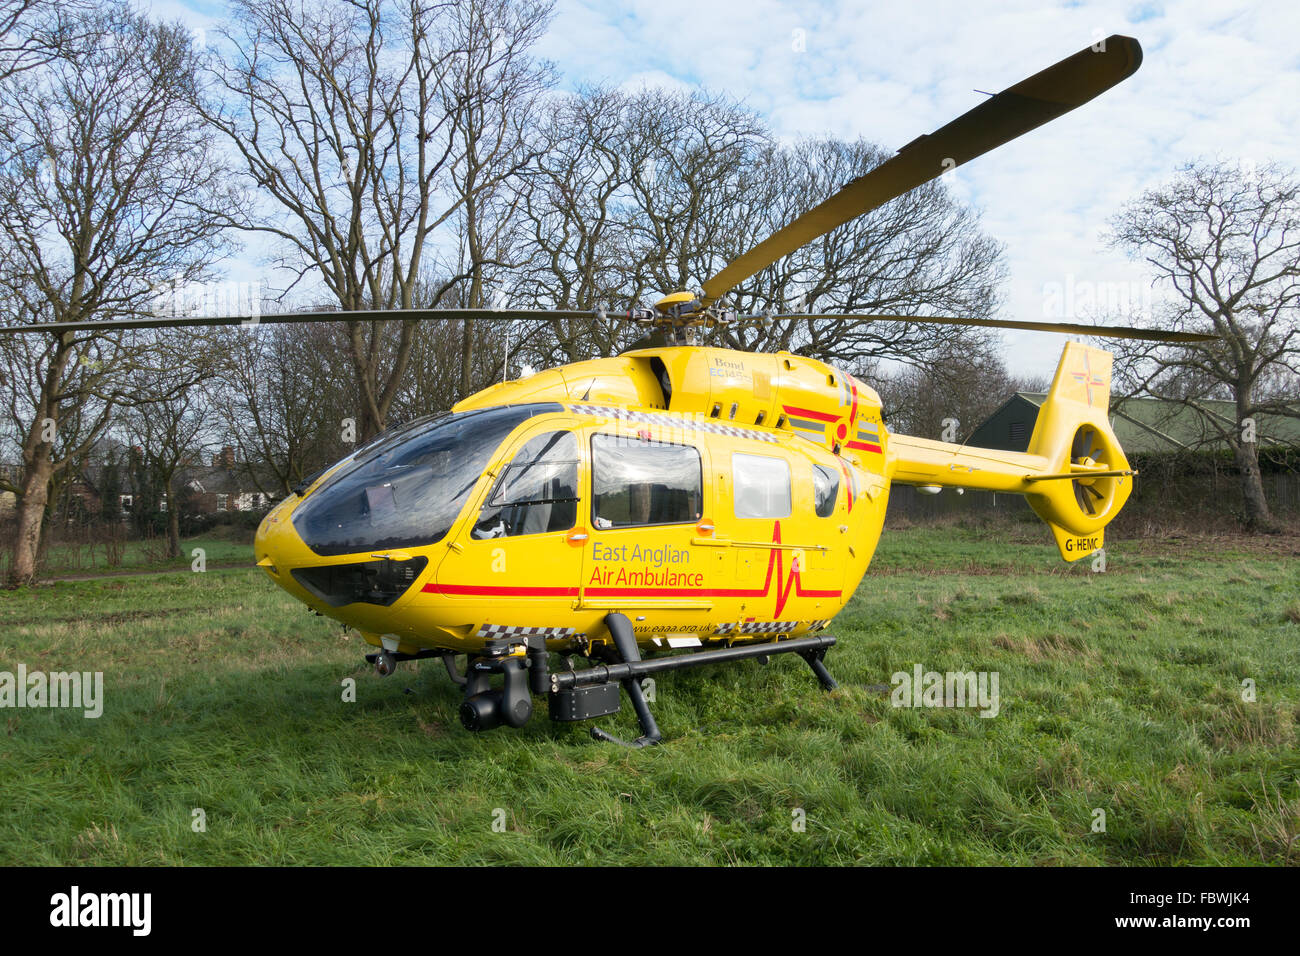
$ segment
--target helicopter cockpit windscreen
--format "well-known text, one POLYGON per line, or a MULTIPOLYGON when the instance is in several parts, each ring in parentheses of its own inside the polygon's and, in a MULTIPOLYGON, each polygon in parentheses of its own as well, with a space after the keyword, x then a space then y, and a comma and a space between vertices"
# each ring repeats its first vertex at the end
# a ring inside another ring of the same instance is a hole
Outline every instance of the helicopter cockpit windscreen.
POLYGON ((332 476, 299 507, 293 518, 294 526, 305 543, 318 555, 331 556, 391 548, 427 546, 445 537, 494 452, 518 424, 535 415, 561 411, 559 404, 546 403, 483 409, 445 416, 422 427, 404 429, 362 451, 355 461, 332 476))

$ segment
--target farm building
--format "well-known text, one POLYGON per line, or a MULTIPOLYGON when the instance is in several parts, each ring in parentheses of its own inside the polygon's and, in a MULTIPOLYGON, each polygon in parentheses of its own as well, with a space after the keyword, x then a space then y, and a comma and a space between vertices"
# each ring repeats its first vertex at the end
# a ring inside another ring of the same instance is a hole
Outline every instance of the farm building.
MULTIPOLYGON (((1230 462, 1231 454, 1219 430, 1233 428, 1233 405, 1226 401, 1202 401, 1203 414, 1178 402, 1149 398, 1112 398, 1110 421, 1122 448, 1139 475, 1127 510, 1131 513, 1163 504, 1175 506, 1189 513, 1204 511, 1234 512, 1239 506, 1240 489, 1230 462)), ((1284 464, 1266 467, 1263 479, 1265 494, 1274 510, 1292 513, 1300 511, 1300 475, 1285 464, 1300 446, 1300 418, 1269 414, 1256 420, 1256 435, 1262 450, 1261 465, 1274 456, 1284 464), (1291 449, 1290 455, 1268 453, 1291 449)), ((892 488, 888 511, 892 517, 916 520, 973 512, 1027 514, 1029 508, 1021 496, 974 491, 961 495, 947 493, 932 497, 906 485, 892 488)), ((1018 452, 1026 451, 1046 393, 1017 391, 965 439, 966 445, 1018 452)))
MULTIPOLYGON (((1113 398, 1110 410, 1111 425, 1126 455, 1171 453, 1198 450, 1226 450, 1227 446, 1218 429, 1232 429, 1234 421, 1233 402, 1217 400, 1197 402, 1203 412, 1190 408, 1180 402, 1151 398, 1113 398)), ((1045 393, 1017 392, 972 433, 966 443, 974 446, 1021 452, 1026 450, 1041 406, 1047 397, 1045 393)), ((1300 419, 1279 415, 1262 415, 1256 423, 1258 442, 1262 447, 1300 445, 1300 419)), ((1296 403, 1296 414, 1300 417, 1300 403, 1296 403)))

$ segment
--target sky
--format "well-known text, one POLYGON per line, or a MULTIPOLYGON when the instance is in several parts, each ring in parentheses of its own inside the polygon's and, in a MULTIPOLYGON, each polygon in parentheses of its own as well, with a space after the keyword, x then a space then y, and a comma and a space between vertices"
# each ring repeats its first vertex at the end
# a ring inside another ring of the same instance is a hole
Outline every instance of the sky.
MULTIPOLYGON (((1097 300, 1138 307, 1151 299, 1148 272, 1103 241, 1107 221, 1127 201, 1169 180, 1183 162, 1217 158, 1256 168, 1273 161, 1300 168, 1300 3, 1197 0, 1158 2, 892 2, 736 0, 557 0, 552 25, 537 51, 555 64, 565 89, 598 83, 626 87, 705 88, 735 97, 761 114, 782 141, 821 136, 869 140, 895 149, 963 113, 1008 86, 1113 33, 1135 36, 1143 45, 1144 63, 1135 75, 1086 105, 958 169, 948 179, 957 196, 980 210, 984 230, 1003 244, 1009 276, 1001 318, 1090 320, 1068 306, 1097 300)), ((1006 363, 1014 375, 1050 375, 1066 339, 1057 333, 1003 332, 1006 363)), ((225 6, 212 0, 153 0, 153 12, 211 30, 221 26, 225 6)))

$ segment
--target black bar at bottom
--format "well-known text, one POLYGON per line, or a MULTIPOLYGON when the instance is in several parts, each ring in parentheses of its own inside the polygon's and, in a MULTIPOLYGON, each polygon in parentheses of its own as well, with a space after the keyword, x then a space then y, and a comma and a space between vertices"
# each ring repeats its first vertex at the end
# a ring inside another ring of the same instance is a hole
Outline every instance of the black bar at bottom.
POLYGON ((836 644, 836 638, 830 635, 823 635, 697 652, 628 663, 597 665, 581 671, 551 672, 551 690, 556 691, 578 686, 624 680, 660 672, 776 654, 806 651, 828 648, 836 644))

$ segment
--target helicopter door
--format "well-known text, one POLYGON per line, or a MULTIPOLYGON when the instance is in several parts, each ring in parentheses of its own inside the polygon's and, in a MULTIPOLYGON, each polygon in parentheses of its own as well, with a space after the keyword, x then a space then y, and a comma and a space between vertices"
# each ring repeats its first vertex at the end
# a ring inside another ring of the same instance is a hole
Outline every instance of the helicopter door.
POLYGON ((736 585, 749 597, 743 612, 759 621, 829 618, 833 601, 838 598, 841 573, 836 566, 837 542, 833 522, 825 519, 834 514, 839 480, 815 467, 809 471, 806 459, 736 451, 731 456, 732 524, 736 585))
POLYGON ((596 433, 591 436, 592 473, 591 538, 585 550, 583 605, 594 608, 629 609, 645 608, 706 609, 712 606, 710 554, 693 546, 704 506, 701 451, 691 444, 652 439, 648 430, 638 437, 596 433))
POLYGON ((509 613, 514 607, 539 611, 544 604, 547 621, 537 620, 539 626, 568 613, 577 597, 582 566, 581 529, 577 527, 581 492, 581 456, 576 436, 571 431, 553 430, 527 436, 500 474, 478 510, 438 569, 438 588, 446 597, 490 598, 493 606, 492 622, 527 624, 509 613))
POLYGON ((783 592, 791 558, 786 550, 791 545, 793 498, 790 463, 783 457, 732 452, 719 462, 719 477, 731 483, 730 515, 724 515, 733 544, 735 584, 745 596, 741 617, 747 621, 769 621, 778 619, 784 609, 783 592), (722 470, 730 463, 729 474, 722 470))

